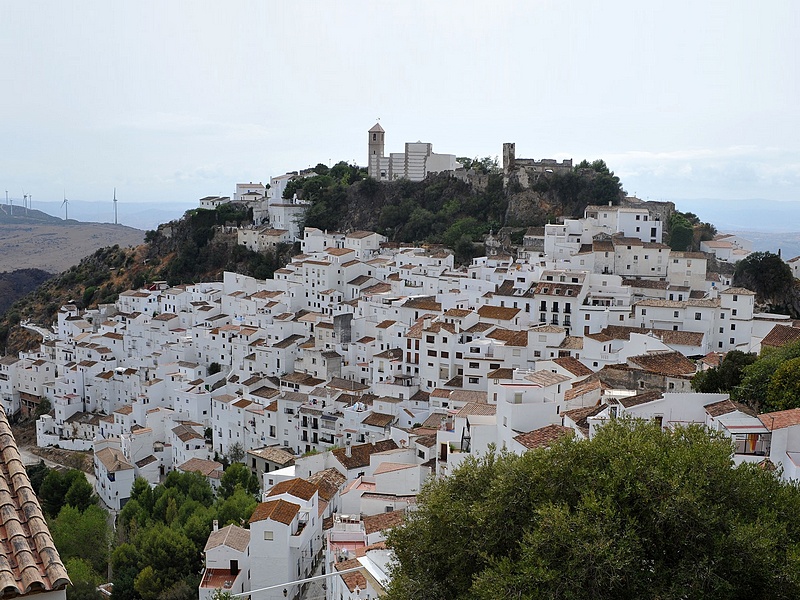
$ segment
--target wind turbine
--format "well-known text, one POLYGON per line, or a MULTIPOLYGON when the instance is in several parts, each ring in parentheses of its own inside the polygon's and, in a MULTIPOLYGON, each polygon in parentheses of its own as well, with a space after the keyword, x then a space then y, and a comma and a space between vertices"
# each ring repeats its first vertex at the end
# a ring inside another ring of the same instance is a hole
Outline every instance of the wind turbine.
POLYGON ((23 204, 25 208, 25 213, 27 216, 28 210, 28 196, 24 191, 24 187, 23 190, 23 204))
POLYGON ((69 220, 68 219, 68 200, 65 195, 65 192, 64 194, 64 198, 62 204, 62 205, 65 209, 65 221, 69 220))
POLYGON ((118 224, 117 215, 117 205, 116 192, 116 188, 114 188, 114 194, 113 199, 114 205, 114 209, 115 225, 118 224))

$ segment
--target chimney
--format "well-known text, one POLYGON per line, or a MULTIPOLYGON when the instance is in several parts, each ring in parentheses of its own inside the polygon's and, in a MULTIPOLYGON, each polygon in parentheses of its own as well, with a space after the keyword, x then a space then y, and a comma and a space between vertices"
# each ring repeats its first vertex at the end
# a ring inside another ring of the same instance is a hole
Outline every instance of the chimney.
POLYGON ((346 446, 346 457, 350 457, 352 456, 351 449, 351 441, 349 440, 347 440, 345 444, 346 446))
POLYGON ((214 531, 218 531, 219 521, 216 519, 214 519, 212 525, 212 530, 214 531))

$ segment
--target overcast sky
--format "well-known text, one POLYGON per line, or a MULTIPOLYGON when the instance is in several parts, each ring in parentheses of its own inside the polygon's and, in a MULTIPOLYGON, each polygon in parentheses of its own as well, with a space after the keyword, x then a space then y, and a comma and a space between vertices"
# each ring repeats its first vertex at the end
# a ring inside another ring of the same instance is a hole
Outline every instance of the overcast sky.
POLYGON ((342 159, 366 164, 367 130, 379 119, 386 132, 387 151, 401 151, 406 141, 432 141, 435 151, 470 156, 500 155, 503 141, 515 141, 518 158, 603 158, 622 179, 627 192, 649 199, 695 198, 797 200, 800 180, 799 1, 782 1, 498 1, 305 2, 299 1, 208 2, 0 1, 0 189, 19 199, 25 189, 36 200, 108 200, 115 186, 121 202, 190 201, 211 194, 231 195, 236 181, 263 181, 287 171, 342 159))

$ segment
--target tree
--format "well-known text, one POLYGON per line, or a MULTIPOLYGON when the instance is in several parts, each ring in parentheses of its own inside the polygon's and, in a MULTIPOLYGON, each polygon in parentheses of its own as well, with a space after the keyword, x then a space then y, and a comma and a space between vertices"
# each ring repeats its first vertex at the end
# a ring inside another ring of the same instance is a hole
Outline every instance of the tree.
POLYGON ((783 303, 785 294, 794 286, 794 278, 790 267, 778 255, 768 252, 756 252, 749 255, 737 263, 733 283, 737 286, 742 286, 755 292, 761 301, 777 303, 783 303))
POLYGON ((779 348, 762 350, 762 355, 755 361, 742 369, 741 384, 731 389, 731 398, 749 405, 758 412, 770 412, 800 405, 800 398, 792 398, 789 383, 786 379, 794 369, 781 370, 782 365, 786 362, 800 357, 800 341, 779 348), (773 377, 777 375, 780 370, 781 375, 773 381, 773 377))
POLYGON ((770 379, 770 383, 768 389, 767 400, 770 410, 777 411, 800 407, 800 358, 794 358, 783 362, 773 374, 770 379))
POLYGON ((34 414, 34 418, 38 420, 42 415, 49 414, 52 409, 52 404, 50 400, 46 397, 42 397, 35 409, 34 414))
POLYGON ((245 456, 245 452, 244 448, 240 442, 236 442, 229 447, 227 457, 231 463, 237 463, 242 461, 245 456))
POLYGON ((689 219, 683 214, 679 212, 675 212, 670 218, 669 223, 669 244, 671 249, 677 251, 685 251, 690 250, 694 237, 694 229, 689 219))
POLYGON ((592 440, 563 439, 548 449, 533 450, 521 456, 491 452, 481 458, 469 457, 450 477, 429 482, 419 497, 418 510, 408 516, 405 524, 390 531, 388 541, 398 561, 387 599, 430 599, 562 598, 602 600, 608 598, 793 598, 800 594, 800 526, 794 516, 800 508, 800 488, 779 480, 774 474, 750 464, 732 468, 730 441, 695 425, 664 431, 658 424, 619 419, 602 426, 592 440))
POLYGON ((79 558, 86 561, 91 567, 95 573, 105 573, 108 565, 109 539, 110 532, 108 520, 108 512, 96 505, 89 506, 83 513, 73 506, 66 505, 60 512, 57 518, 51 522, 51 532, 62 559, 79 558))
POLYGON ((757 360, 757 355, 752 353, 745 353, 734 349, 726 354, 718 366, 697 373, 692 380, 692 390, 703 393, 720 393, 729 392, 741 384, 744 368, 757 360))
POLYGON ((252 496, 258 493, 260 486, 257 476, 251 472, 249 468, 240 462, 233 462, 224 472, 221 478, 218 493, 221 498, 226 499, 232 496, 237 487, 243 490, 248 494, 252 496))
POLYGON ((71 502, 82 509, 93 503, 92 488, 86 479, 85 473, 76 469, 72 469, 63 473, 53 469, 48 472, 41 484, 39 494, 39 499, 46 514, 51 517, 57 516, 64 505, 68 503, 68 495, 71 502))
POLYGON ((98 573, 93 570, 91 565, 86 561, 80 558, 71 558, 63 560, 72 584, 67 589, 66 595, 68 600, 100 600, 100 595, 97 591, 97 586, 105 580, 98 573))

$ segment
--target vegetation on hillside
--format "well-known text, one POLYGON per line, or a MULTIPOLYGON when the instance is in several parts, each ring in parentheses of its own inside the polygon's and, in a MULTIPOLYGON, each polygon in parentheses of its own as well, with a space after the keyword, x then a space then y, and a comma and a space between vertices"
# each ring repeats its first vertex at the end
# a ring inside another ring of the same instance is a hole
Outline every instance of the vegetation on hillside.
POLYGON ((239 525, 248 520, 257 503, 255 496, 244 488, 252 488, 252 475, 244 465, 234 464, 226 470, 222 478, 220 492, 216 497, 206 478, 197 473, 171 472, 163 483, 153 488, 144 480, 139 478, 134 482, 131 498, 119 514, 118 523, 118 535, 111 557, 114 588, 113 597, 118 600, 191 600, 197 597, 198 575, 202 567, 202 552, 212 528, 213 520, 218 519, 220 527, 231 523, 239 525))
POLYGON ((532 450, 520 456, 504 452, 469 458, 449 477, 428 482, 418 500, 418 510, 409 514, 405 524, 391 531, 388 540, 398 560, 388 596, 388 600, 534 598, 550 599, 689 598, 796 598, 800 593, 800 523, 795 516, 800 508, 800 489, 751 463, 732 468, 730 440, 696 426, 662 430, 659 424, 619 419, 604 425, 592 440, 561 439, 548 449, 532 450))
POLYGON ((144 245, 134 248, 123 248, 117 245, 99 249, 63 273, 48 280, 33 292, 14 303, 0 318, 0 349, 13 353, 41 339, 34 334, 27 333, 17 326, 22 319, 29 319, 38 324, 48 324, 55 321, 57 309, 69 301, 84 309, 114 302, 122 291, 138 288, 154 281, 165 280, 171 285, 219 279, 224 271, 234 271, 262 279, 270 278, 275 270, 286 263, 292 251, 291 246, 280 247, 276 253, 257 253, 237 244, 236 233, 226 230, 226 226, 247 223, 253 216, 237 204, 226 204, 213 210, 197 209, 188 211, 182 219, 162 226, 156 231, 147 232, 144 245))
POLYGON ((700 221, 699 217, 693 213, 676 211, 672 215, 667 224, 667 238, 671 249, 677 251, 700 251, 700 242, 711 240, 716 235, 717 231, 714 225, 710 223, 700 221))
POLYGON ((67 600, 100 600, 95 586, 107 581, 108 562, 111 537, 108 512, 99 506, 91 485, 82 471, 75 470, 61 471, 49 468, 41 462, 28 468, 28 474, 33 488, 39 499, 61 559, 66 567, 72 583, 67 589, 67 600))
POLYGON ((38 287, 53 276, 52 274, 40 269, 28 268, 26 269, 19 269, 8 272, 0 272, 0 314, 3 314, 11 305, 15 299, 30 292, 38 287))

